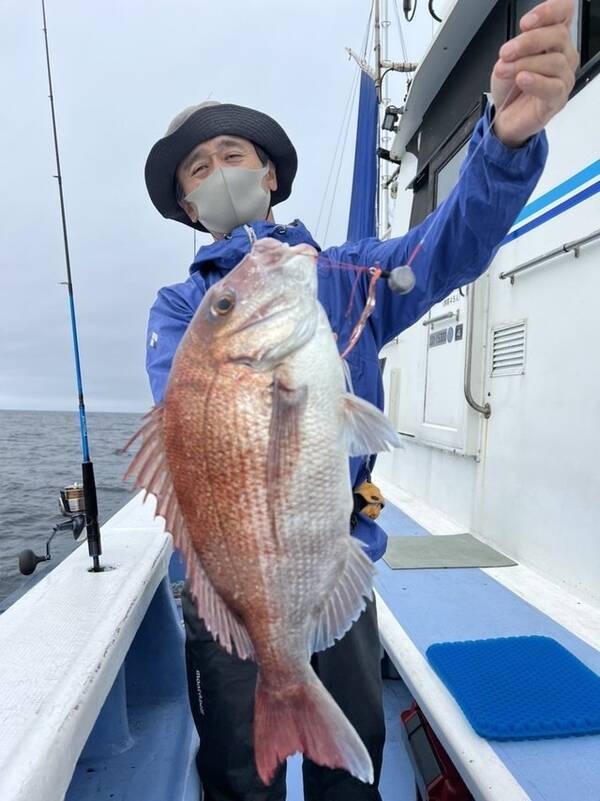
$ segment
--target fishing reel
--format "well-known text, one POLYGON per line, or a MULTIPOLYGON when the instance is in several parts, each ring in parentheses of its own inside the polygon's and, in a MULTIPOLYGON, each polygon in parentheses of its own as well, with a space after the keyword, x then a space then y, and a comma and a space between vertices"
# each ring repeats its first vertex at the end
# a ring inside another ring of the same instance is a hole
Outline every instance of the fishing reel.
POLYGON ((31 575, 40 563, 51 560, 50 545, 57 532, 71 531, 75 540, 79 538, 86 525, 85 505, 83 487, 76 483, 60 490, 59 505, 61 513, 69 519, 54 526, 52 533, 46 542, 46 554, 39 555, 29 548, 20 552, 18 557, 20 573, 24 575, 31 575))

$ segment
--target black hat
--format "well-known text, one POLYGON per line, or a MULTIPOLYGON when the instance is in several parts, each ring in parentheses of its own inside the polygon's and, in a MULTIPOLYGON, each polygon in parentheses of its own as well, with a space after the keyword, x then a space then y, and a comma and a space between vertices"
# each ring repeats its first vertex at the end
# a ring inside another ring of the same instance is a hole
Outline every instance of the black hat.
POLYGON ((297 155, 294 147, 282 127, 268 115, 247 107, 210 101, 188 108, 177 115, 170 125, 165 136, 152 147, 145 166, 145 181, 152 202, 164 217, 178 221, 202 231, 208 230, 199 222, 193 223, 177 202, 176 189, 176 170, 181 161, 200 143, 221 135, 228 134, 244 138, 263 149, 275 166, 278 186, 277 190, 271 193, 271 206, 283 201, 289 197, 297 168, 297 155))

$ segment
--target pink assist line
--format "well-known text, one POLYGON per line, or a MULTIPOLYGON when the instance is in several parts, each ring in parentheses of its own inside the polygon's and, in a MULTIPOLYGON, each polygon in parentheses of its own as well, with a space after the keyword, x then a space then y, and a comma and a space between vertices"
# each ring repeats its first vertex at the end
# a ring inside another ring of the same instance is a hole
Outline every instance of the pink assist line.
MULTIPOLYGON (((379 266, 367 266, 341 262, 335 262, 319 255, 315 258, 317 262, 321 259, 328 262, 332 268, 351 270, 358 272, 353 285, 348 306, 346 312, 346 318, 350 314, 359 278, 361 272, 369 272, 371 276, 366 303, 359 319, 353 329, 347 345, 341 355, 342 360, 351 352, 362 334, 367 321, 373 312, 376 304, 376 285, 383 272, 379 266)), ((431 228, 428 228, 424 235, 416 244, 409 256, 405 266, 411 267, 423 246, 431 228)), ((497 111, 496 116, 522 92, 515 83, 497 111)), ((493 131, 493 122, 491 122, 474 151, 469 157, 471 161, 493 131)))

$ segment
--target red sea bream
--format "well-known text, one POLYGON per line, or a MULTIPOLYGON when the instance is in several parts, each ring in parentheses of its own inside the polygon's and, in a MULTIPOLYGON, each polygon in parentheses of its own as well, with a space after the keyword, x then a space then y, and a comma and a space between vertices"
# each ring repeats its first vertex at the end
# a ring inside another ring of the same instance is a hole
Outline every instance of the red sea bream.
POLYGON ((221 646, 258 663, 254 732, 257 769, 265 782, 270 781, 278 763, 298 750, 320 765, 343 768, 365 782, 373 782, 373 769, 366 747, 310 666, 311 653, 331 646, 356 621, 372 592, 373 565, 349 533, 352 500, 348 455, 372 453, 396 444, 396 435, 380 410, 346 391, 343 365, 327 317, 317 298, 316 252, 308 246, 290 247, 266 238, 257 242, 240 264, 206 293, 176 353, 164 401, 151 412, 140 432, 144 441, 128 472, 137 476, 135 484, 158 497, 157 510, 186 558, 187 574, 199 613, 221 646))

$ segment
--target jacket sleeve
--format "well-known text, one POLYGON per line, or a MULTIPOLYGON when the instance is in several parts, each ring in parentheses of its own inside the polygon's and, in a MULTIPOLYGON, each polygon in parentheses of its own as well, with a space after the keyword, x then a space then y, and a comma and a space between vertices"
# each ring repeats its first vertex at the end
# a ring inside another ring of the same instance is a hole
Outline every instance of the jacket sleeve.
MULTIPOLYGON (((543 170, 548 150, 545 132, 538 133, 519 149, 508 149, 490 130, 491 118, 489 108, 476 127, 457 184, 445 201, 420 224, 401 237, 383 241, 372 238, 329 249, 322 254, 330 260, 369 266, 377 264, 388 270, 406 263, 416 246, 426 236, 425 240, 413 263, 416 280, 416 287, 406 296, 393 295, 384 281, 378 281, 376 306, 370 321, 378 346, 384 345, 423 316, 430 308, 457 288, 474 281, 485 271, 533 190, 543 170)), ((369 277, 365 272, 358 283, 362 303, 366 299, 369 277)))
POLYGON ((192 300, 197 301, 194 306, 184 290, 186 285, 176 285, 161 289, 150 311, 148 324, 146 346, 146 367, 155 404, 163 400, 174 355, 179 344, 191 320, 202 295, 192 300))

